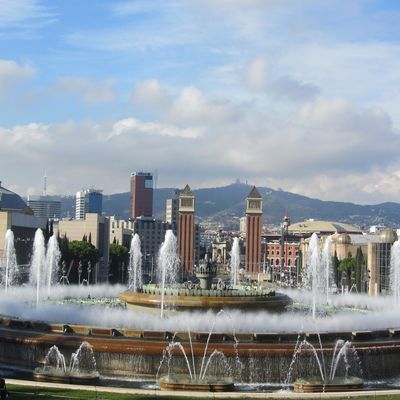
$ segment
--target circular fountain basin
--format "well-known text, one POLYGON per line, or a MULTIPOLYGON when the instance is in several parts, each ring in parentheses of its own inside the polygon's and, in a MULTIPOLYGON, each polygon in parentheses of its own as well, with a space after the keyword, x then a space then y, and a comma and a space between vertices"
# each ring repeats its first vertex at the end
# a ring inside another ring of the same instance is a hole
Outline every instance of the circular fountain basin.
POLYGON ((159 383, 161 390, 178 390, 197 391, 220 392, 234 391, 234 384, 232 379, 226 378, 219 378, 191 379, 190 376, 184 375, 171 375, 169 376, 165 376, 160 378, 159 383))
POLYGON ((320 377, 309 377, 311 378, 300 379, 296 380, 294 384, 294 391, 302 393, 327 392, 339 392, 359 390, 363 388, 363 379, 356 377, 336 377, 331 380, 326 381, 322 381, 320 377))
POLYGON ((61 370, 56 368, 46 367, 38 367, 33 371, 32 376, 34 380, 44 382, 66 383, 73 384, 90 385, 94 385, 98 383, 99 379, 99 373, 97 372, 90 373, 80 372, 65 372, 61 370))
MULTIPOLYGON (((218 312, 222 309, 251 310, 252 311, 257 310, 280 311, 284 310, 288 305, 292 304, 291 298, 284 294, 272 291, 252 290, 218 290, 196 289, 192 290, 186 289, 167 289, 164 293, 164 308, 170 312, 189 311, 199 311, 214 310, 218 312)), ((140 293, 125 291, 118 296, 120 300, 124 301, 128 307, 136 310, 148 312, 160 312, 162 297, 160 288, 151 287, 145 288, 140 293)))

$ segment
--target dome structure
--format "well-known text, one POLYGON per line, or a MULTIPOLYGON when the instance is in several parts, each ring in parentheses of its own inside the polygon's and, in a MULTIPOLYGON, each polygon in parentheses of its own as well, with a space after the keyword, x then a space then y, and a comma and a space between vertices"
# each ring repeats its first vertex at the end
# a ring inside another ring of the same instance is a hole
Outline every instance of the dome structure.
POLYGON ((355 226, 348 224, 340 222, 332 221, 316 220, 310 219, 290 225, 288 229, 293 233, 298 233, 311 234, 315 232, 323 235, 332 234, 341 234, 345 233, 350 234, 362 234, 362 230, 355 226))
POLYGON ((382 243, 391 243, 391 244, 397 241, 398 237, 395 231, 391 229, 388 228, 381 232, 380 237, 381 244, 382 243))
POLYGON ((1 186, 1 181, 0 184, 0 211, 15 211, 30 214, 32 214, 32 212, 23 199, 17 194, 1 186))

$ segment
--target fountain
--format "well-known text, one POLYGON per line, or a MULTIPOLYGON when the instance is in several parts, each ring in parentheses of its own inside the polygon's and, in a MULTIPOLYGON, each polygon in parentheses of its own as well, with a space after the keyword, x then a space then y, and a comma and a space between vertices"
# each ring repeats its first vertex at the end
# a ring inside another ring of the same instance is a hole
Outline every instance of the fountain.
POLYGON ((61 255, 58 244, 57 236, 52 235, 49 240, 47 248, 46 257, 46 267, 47 291, 47 295, 50 296, 52 286, 58 282, 59 266, 61 255))
POLYGON ((59 249, 57 237, 53 234, 50 238, 46 249, 45 241, 43 233, 41 229, 37 229, 35 233, 31 263, 29 282, 31 285, 36 287, 36 305, 38 305, 40 301, 42 291, 45 290, 47 293, 48 298, 52 288, 58 281, 60 258, 61 260, 61 254, 59 249))
MULTIPOLYGON (((146 313, 132 312, 114 298, 125 289, 121 286, 68 286, 58 285, 52 289, 49 298, 43 299, 37 307, 31 307, 38 295, 36 286, 16 287, 0 297, 0 362, 16 368, 22 366, 33 370, 53 343, 67 355, 88 340, 96 353, 96 365, 101 376, 155 380, 160 361, 165 355, 163 368, 169 363, 171 367, 170 383, 189 382, 219 376, 219 382, 230 380, 235 383, 235 390, 248 383, 262 385, 283 383, 293 360, 293 354, 297 353, 296 365, 291 370, 292 376, 305 381, 313 381, 318 390, 328 390, 328 381, 336 382, 338 376, 346 379, 344 360, 352 347, 358 351, 365 381, 370 382, 399 375, 400 337, 399 308, 393 306, 393 298, 388 296, 370 297, 364 294, 341 296, 329 295, 329 305, 325 295, 329 290, 326 267, 319 265, 325 262, 314 246, 310 256, 311 271, 303 276, 311 291, 285 289, 282 299, 288 304, 291 297, 296 304, 279 314, 269 312, 280 298, 278 293, 247 286, 217 285, 216 265, 207 257, 194 268, 196 278, 189 282, 178 282, 176 268, 168 272, 168 266, 176 266, 176 241, 171 231, 165 239, 158 270, 159 284, 142 285, 137 292, 126 291, 119 298, 126 296, 128 306, 140 306, 146 313), (214 321, 216 315, 222 308, 229 310, 230 319, 214 321), (310 318, 309 305, 318 303, 316 294, 324 294, 317 313, 314 309, 310 318), (298 332, 301 326, 301 339, 305 338, 316 348, 303 344, 299 353, 298 332), (322 274, 325 278, 313 276, 313 272, 322 274), (185 349, 186 358, 177 342, 185 349), (238 370, 238 358, 243 367, 238 370), (330 361, 331 353, 336 361, 330 361)), ((32 259, 33 275, 37 278, 44 269, 35 269, 39 259, 45 264, 44 245, 38 232, 32 259)), ((348 376, 355 374, 349 371, 348 376)))
POLYGON ((161 288, 160 316, 163 317, 164 311, 164 305, 165 289, 166 285, 173 286, 176 282, 179 263, 179 258, 177 252, 177 241, 175 236, 172 231, 173 230, 168 230, 165 236, 165 240, 160 249, 157 273, 161 288))
POLYGON ((157 373, 157 377, 161 369, 166 360, 168 370, 167 375, 163 376, 159 379, 159 383, 161 390, 185 390, 208 391, 216 392, 225 391, 232 391, 235 387, 232 379, 225 376, 230 367, 222 351, 215 349, 209 355, 207 352, 214 324, 208 336, 203 356, 201 359, 201 367, 196 369, 196 364, 194 355, 192 337, 189 329, 188 334, 191 362, 189 360, 187 351, 181 342, 175 342, 175 335, 164 351, 157 373), (171 362, 176 348, 179 352, 184 357, 187 370, 186 373, 171 373, 171 362), (224 367, 224 372, 223 376, 206 376, 212 361, 218 358, 221 360, 224 367))
POLYGON ((33 248, 33 253, 31 261, 30 278, 30 282, 32 286, 36 286, 36 305, 38 305, 40 300, 40 288, 45 286, 46 282, 45 269, 45 262, 46 258, 45 247, 45 242, 42 230, 38 228, 35 234, 33 248))
POLYGON ((96 363, 91 345, 87 342, 82 342, 77 351, 71 354, 69 365, 67 367, 64 355, 59 350, 57 346, 53 345, 48 352, 44 361, 44 366, 36 368, 33 373, 33 379, 40 381, 46 381, 66 383, 85 384, 96 384, 99 378, 96 366, 96 363))
POLYGON ((2 282, 4 286, 6 293, 9 287, 13 286, 16 282, 18 278, 18 268, 14 244, 14 235, 12 231, 8 229, 5 236, 5 247, 4 251, 5 255, 4 264, 2 267, 2 282))
POLYGON ((317 302, 325 299, 327 305, 329 302, 329 295, 334 286, 331 256, 331 239, 327 238, 324 244, 322 254, 320 250, 320 242, 317 233, 313 233, 310 239, 306 260, 306 265, 303 274, 303 286, 312 292, 312 315, 315 320, 317 302))
POLYGON ((142 286, 142 262, 141 243, 139 235, 135 234, 132 239, 131 242, 129 254, 128 277, 128 288, 133 292, 137 292, 142 286))
POLYGON ((172 231, 167 231, 163 245, 161 246, 157 272, 159 285, 152 284, 146 285, 136 292, 128 291, 120 294, 119 298, 126 303, 128 307, 147 312, 157 312, 160 308, 160 314, 162 318, 166 310, 170 313, 186 311, 202 311, 213 310, 217 312, 224 308, 235 309, 257 309, 282 310, 292 302, 287 295, 270 290, 248 286, 244 287, 238 286, 230 287, 213 283, 217 271, 216 267, 210 260, 208 256, 195 267, 194 273, 199 283, 186 282, 178 283, 177 279, 179 263, 176 239, 172 231))
MULTIPOLYGON (((319 338, 319 349, 317 350, 312 343, 304 339, 295 349, 292 362, 289 371, 287 384, 289 383, 292 370, 302 354, 310 355, 317 363, 319 372, 319 376, 309 376, 307 370, 307 377, 297 379, 294 383, 294 392, 332 392, 358 390, 362 388, 363 384, 363 380, 357 376, 350 376, 351 364, 350 357, 359 364, 357 353, 350 341, 337 340, 333 349, 329 371, 325 352, 319 338), (337 376, 337 372, 340 361, 343 361, 345 368, 345 376, 337 376)), ((361 375, 363 371, 359 371, 361 375)))
POLYGON ((237 279, 239 271, 240 263, 240 253, 239 238, 235 237, 233 241, 232 249, 231 251, 230 270, 230 274, 231 278, 230 281, 232 286, 235 287, 237 284, 237 279))

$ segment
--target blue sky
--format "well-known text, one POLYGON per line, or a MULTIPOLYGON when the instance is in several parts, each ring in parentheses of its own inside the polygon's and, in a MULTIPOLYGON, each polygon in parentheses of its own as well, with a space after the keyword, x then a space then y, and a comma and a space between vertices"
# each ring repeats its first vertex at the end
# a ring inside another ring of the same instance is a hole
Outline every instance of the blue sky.
POLYGON ((258 185, 270 186, 324 199, 374 203, 400 200, 399 124, 400 76, 400 5, 397 1, 353 0, 342 2, 327 0, 181 0, 159 1, 0 0, 0 177, 4 185, 22 194, 40 193, 43 173, 47 171, 50 193, 70 194, 83 187, 95 185, 108 193, 128 191, 130 171, 141 170, 158 171, 160 186, 183 186, 187 183, 194 187, 223 185, 240 178, 258 185))

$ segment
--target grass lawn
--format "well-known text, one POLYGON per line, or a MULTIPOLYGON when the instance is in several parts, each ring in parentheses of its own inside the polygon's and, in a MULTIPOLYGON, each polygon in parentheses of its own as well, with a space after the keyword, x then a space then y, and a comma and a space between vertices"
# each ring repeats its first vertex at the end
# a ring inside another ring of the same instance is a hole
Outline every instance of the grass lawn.
MULTIPOLYGON (((72 390, 41 387, 25 386, 7 384, 7 389, 9 393, 9 400, 25 400, 29 399, 52 400, 64 400, 68 399, 75 400, 146 400, 154 399, 165 400, 184 400, 195 399, 195 397, 165 396, 155 396, 150 393, 147 395, 139 395, 101 392, 101 387, 99 392, 80 390, 72 390)), ((359 397, 353 399, 357 400, 400 400, 400 396, 373 396, 369 397, 359 397)), ((340 396, 335 399, 340 400, 348 399, 348 397, 340 397, 340 396)), ((242 396, 241 399, 251 399, 251 397, 242 396)), ((212 393, 209 399, 213 399, 212 393)), ((202 398, 202 400, 206 400, 206 398, 202 398)))

